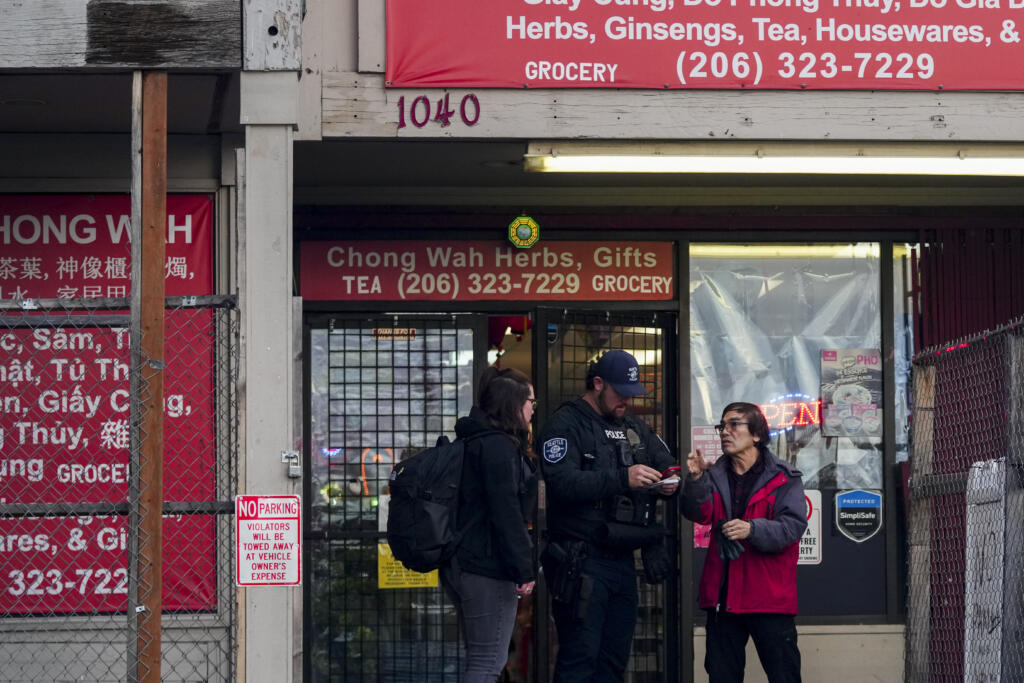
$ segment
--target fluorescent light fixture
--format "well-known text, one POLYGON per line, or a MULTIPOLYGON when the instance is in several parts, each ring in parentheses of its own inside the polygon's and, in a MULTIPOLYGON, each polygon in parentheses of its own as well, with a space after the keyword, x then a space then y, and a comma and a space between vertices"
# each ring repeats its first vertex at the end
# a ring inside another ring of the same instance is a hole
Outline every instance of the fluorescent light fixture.
POLYGON ((830 258, 855 259, 880 258, 880 247, 879 243, 869 243, 839 244, 766 244, 750 245, 728 244, 701 244, 691 243, 689 250, 690 256, 695 258, 760 259, 783 258, 806 258, 825 259, 830 258))
POLYGON ((864 144, 723 142, 719 143, 637 143, 554 141, 530 143, 524 159, 524 169, 533 172, 606 173, 686 173, 914 175, 997 176, 1024 176, 1024 145, 1007 145, 995 143, 868 143, 864 144))

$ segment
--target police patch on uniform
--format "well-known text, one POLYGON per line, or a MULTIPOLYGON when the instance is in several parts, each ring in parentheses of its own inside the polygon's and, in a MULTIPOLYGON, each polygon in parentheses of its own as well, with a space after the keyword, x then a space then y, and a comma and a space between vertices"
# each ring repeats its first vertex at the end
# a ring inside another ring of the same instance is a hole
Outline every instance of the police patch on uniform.
POLYGON ((544 442, 543 447, 543 453, 545 460, 551 463, 557 463, 566 455, 567 449, 567 440, 564 438, 553 438, 544 442))

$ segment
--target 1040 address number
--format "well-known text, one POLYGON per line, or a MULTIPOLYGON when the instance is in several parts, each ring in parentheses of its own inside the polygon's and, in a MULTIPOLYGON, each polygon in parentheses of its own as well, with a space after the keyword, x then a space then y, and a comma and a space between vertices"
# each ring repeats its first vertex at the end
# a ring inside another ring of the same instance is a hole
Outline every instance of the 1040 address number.
POLYGON ((463 96, 458 104, 458 113, 452 108, 450 94, 446 93, 438 99, 434 107, 426 95, 416 96, 406 108, 406 99, 404 95, 398 98, 398 123, 397 128, 401 129, 407 127, 407 118, 417 129, 426 126, 428 122, 433 121, 443 127, 449 126, 457 114, 465 126, 473 126, 479 121, 481 112, 479 100, 475 94, 469 93, 463 96))

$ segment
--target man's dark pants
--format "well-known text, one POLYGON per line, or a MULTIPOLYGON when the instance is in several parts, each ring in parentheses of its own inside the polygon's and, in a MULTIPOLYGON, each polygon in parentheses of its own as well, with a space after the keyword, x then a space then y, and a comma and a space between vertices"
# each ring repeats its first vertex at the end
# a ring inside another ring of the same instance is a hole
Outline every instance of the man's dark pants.
POLYGON ((800 683, 800 655, 797 645, 797 635, 793 615, 763 613, 735 614, 707 609, 707 645, 705 661, 705 669, 709 675, 710 683, 740 683, 744 680, 745 650, 748 637, 753 638, 758 655, 770 683, 800 683))
POLYGON ((584 617, 580 619, 576 617, 574 605, 552 601, 552 610, 556 625, 559 644, 554 677, 555 683, 598 682, 622 682, 628 661, 637 615, 637 579, 632 552, 613 559, 588 557, 584 560, 582 572, 593 578, 593 588, 584 617))

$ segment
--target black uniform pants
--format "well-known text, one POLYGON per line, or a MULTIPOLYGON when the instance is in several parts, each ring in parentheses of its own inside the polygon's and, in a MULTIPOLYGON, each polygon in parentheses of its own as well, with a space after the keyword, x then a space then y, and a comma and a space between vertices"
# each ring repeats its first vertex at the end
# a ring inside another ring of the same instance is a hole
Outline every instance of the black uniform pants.
POLYGON ((583 619, 577 617, 574 605, 553 601, 552 610, 556 625, 559 644, 554 675, 555 683, 598 682, 621 682, 627 665, 637 617, 638 593, 633 553, 615 559, 585 557, 581 572, 592 577, 593 587, 583 619))
POLYGON ((723 611, 707 610, 707 630, 705 668, 709 675, 709 683, 742 683, 744 675, 747 638, 753 638, 758 655, 770 683, 800 683, 800 655, 797 645, 797 635, 793 615, 765 613, 734 614, 723 611))

